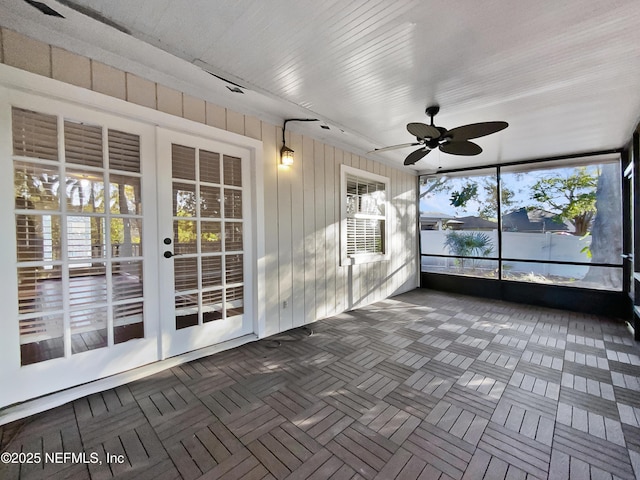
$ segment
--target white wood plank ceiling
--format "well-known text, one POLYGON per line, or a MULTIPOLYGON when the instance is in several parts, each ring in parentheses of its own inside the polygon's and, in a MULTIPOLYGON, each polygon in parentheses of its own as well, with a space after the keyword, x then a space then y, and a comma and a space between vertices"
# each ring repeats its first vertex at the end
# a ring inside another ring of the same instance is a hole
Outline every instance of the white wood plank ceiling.
MULTIPOLYGON (((442 107, 435 124, 451 128, 467 123, 502 120, 511 124, 506 130, 477 140, 485 152, 472 158, 433 152, 415 165, 415 170, 428 171, 610 149, 624 146, 640 117, 640 2, 636 0, 543 0, 535 2, 500 0, 382 0, 378 1, 254 0, 221 1, 189 0, 44 0, 48 5, 65 15, 65 19, 48 18, 26 3, 9 0, 0 0, 1 21, 6 28, 15 28, 85 54, 116 55, 161 71, 161 58, 150 45, 246 87, 248 95, 233 94, 225 89, 221 94, 235 97, 229 103, 266 118, 282 118, 293 115, 321 118, 332 130, 320 130, 317 124, 297 127, 323 140, 350 145, 358 154, 377 147, 414 141, 404 126, 409 122, 429 122, 423 111, 428 104, 437 103, 442 107), (101 16, 128 31, 128 35, 94 20, 101 16), (78 13, 78 6, 88 9, 89 16, 78 13)), ((193 77, 192 64, 169 72, 184 85, 202 85, 203 79, 193 77)), ((410 148, 369 156, 401 165, 410 148)), ((212 76, 207 81, 220 82, 212 76)))

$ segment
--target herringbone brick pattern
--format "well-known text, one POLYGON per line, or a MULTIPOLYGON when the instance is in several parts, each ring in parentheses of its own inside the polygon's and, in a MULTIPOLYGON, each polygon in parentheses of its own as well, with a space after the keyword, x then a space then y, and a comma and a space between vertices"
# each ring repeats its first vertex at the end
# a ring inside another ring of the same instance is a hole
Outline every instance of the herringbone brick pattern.
POLYGON ((442 479, 631 479, 640 477, 640 349, 622 323, 592 316, 420 290, 315 323, 311 330, 299 329, 168 370, 137 382, 84 398, 0 429, 4 452, 85 452, 106 460, 106 454, 121 455, 124 463, 47 463, 0 466, 0 479, 72 478, 111 479, 376 479, 383 480, 442 479))

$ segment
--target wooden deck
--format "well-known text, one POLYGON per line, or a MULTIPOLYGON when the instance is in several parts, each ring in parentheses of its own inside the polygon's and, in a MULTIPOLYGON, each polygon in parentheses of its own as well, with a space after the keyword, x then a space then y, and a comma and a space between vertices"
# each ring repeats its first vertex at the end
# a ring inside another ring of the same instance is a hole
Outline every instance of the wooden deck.
POLYGON ((101 463, 48 463, 0 465, 0 479, 62 478, 121 479, 400 479, 634 479, 640 474, 640 350, 622 324, 590 316, 426 291, 417 291, 312 324, 313 332, 300 329, 181 366, 133 383, 79 400, 0 429, 3 451, 32 453, 73 452, 97 453, 101 463), (119 455, 123 463, 106 462, 106 454, 119 455))

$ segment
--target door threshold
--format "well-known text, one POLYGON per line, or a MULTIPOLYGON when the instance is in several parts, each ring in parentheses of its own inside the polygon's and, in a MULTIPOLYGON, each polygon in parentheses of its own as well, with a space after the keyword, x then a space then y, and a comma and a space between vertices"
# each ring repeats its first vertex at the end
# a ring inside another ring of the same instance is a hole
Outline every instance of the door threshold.
POLYGON ((252 333, 230 340, 162 360, 124 372, 46 395, 0 409, 0 426, 65 404, 83 397, 118 387, 176 366, 224 351, 232 349, 258 340, 258 336, 252 333))

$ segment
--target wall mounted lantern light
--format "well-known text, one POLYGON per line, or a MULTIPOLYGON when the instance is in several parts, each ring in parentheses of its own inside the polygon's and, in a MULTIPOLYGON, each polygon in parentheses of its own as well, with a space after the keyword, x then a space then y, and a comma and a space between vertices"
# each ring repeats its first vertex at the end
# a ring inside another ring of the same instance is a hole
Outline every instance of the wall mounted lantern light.
POLYGON ((285 135, 286 128, 286 124, 291 121, 306 122, 318 121, 318 119, 300 119, 295 118, 291 119, 285 119, 283 129, 283 145, 280 151, 281 155, 280 164, 284 166, 291 166, 294 162, 294 150, 286 146, 285 135))
POLYGON ((283 144, 283 145, 280 152, 281 154, 281 164, 285 166, 289 166, 293 164, 294 160, 294 152, 295 151, 290 148, 283 144))

